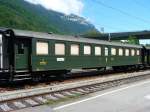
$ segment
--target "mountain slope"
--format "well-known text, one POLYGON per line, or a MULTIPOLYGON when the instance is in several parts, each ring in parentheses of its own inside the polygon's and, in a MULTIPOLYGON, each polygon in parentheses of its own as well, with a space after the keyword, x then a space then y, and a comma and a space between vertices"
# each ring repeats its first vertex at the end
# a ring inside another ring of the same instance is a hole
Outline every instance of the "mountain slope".
POLYGON ((95 27, 84 19, 84 18, 76 16, 77 15, 67 15, 50 10, 46 10, 46 9, 39 5, 34 5, 24 1, 25 0, 0 0, 0 26, 3 27, 10 27, 20 29, 24 29, 36 31, 52 32, 56 33, 65 34, 77 34, 84 33, 89 31, 93 31, 93 30, 97 31, 95 27))

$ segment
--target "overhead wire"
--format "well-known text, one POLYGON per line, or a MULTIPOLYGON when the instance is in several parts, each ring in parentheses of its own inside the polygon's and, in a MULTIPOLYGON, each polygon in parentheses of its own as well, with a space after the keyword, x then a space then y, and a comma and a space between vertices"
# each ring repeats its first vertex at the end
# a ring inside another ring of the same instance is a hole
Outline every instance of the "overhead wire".
POLYGON ((131 0, 132 2, 141 7, 144 9, 149 10, 145 5, 137 0, 131 0))
POLYGON ((148 23, 149 25, 150 21, 143 18, 139 17, 135 15, 133 15, 120 9, 113 7, 104 3, 104 2, 97 0, 90 0, 102 6, 113 10, 118 12, 131 18, 133 18, 143 22, 147 24, 148 23))
MULTIPOLYGON (((103 27, 109 29, 121 31, 119 30, 123 31, 126 31, 126 29, 119 27, 114 27, 113 25, 113 27, 109 25, 105 25, 100 23, 99 25, 103 26, 101 28, 103 27)), ((141 28, 141 25, 132 23, 130 21, 130 23, 126 21, 121 21, 122 23, 126 23, 131 24, 135 26, 140 26, 141 28)), ((105 16, 101 11, 101 14, 99 14, 106 17, 106 14, 105 16)), ((107 14, 107 18, 109 18, 110 18, 110 16, 108 17, 108 16, 107 14)), ((92 0, 92 2, 93 2, 93 1, 92 0)), ((94 3, 95 3, 95 2, 94 1, 94 3)), ((92 8, 92 5, 91 6, 92 8)), ((91 9, 91 8, 90 7, 90 9, 91 9)), ((88 10, 88 12, 89 12, 89 11, 88 10)), ((117 19, 117 21, 118 21, 118 20, 117 19)))

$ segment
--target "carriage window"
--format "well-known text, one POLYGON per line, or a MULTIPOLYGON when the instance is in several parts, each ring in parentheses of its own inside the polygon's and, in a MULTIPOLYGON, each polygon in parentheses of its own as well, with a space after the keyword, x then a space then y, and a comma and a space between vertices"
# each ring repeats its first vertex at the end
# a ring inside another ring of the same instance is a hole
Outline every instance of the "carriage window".
POLYGON ((137 50, 137 55, 140 55, 140 50, 137 50))
POLYGON ((79 45, 73 44, 72 43, 70 51, 71 49, 70 53, 71 51, 71 55, 79 55, 79 45))
POLYGON ((48 55, 48 42, 37 42, 36 45, 36 54, 39 55, 48 55))
POLYGON ((55 55, 65 55, 65 45, 62 43, 56 43, 55 46, 55 55))
POLYGON ((18 44, 18 54, 24 54, 24 44, 22 43, 20 44, 18 44))
POLYGON ((91 46, 86 45, 85 47, 84 45, 84 54, 86 55, 90 55, 91 53, 91 46))
POLYGON ((133 48, 131 51, 131 55, 134 56, 135 54, 135 50, 133 48))
POLYGON ((129 49, 126 49, 125 52, 125 56, 129 56, 129 49))
POLYGON ((111 55, 116 55, 116 48, 111 48, 111 55))
POLYGON ((105 56, 108 56, 109 52, 108 54, 108 49, 109 48, 105 47, 105 56))
POLYGON ((123 56, 123 49, 121 48, 119 48, 119 56, 123 56))
POLYGON ((101 47, 95 47, 95 55, 97 56, 101 55, 101 47))

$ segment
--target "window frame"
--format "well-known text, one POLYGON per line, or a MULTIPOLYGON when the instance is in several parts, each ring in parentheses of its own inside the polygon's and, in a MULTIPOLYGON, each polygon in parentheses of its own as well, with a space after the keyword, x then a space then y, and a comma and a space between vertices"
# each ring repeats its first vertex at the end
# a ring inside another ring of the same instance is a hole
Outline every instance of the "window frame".
POLYGON ((117 54, 117 48, 113 47, 112 46, 111 51, 111 56, 116 56, 117 54), (114 55, 112 51, 115 50, 115 54, 114 55))
POLYGON ((90 45, 83 45, 83 53, 84 55, 88 55, 88 56, 92 55, 92 46, 90 45), (85 53, 85 47, 89 47, 90 48, 90 52, 89 53, 85 53))
POLYGON ((42 55, 46 56, 49 55, 49 42, 48 41, 44 41, 38 40, 36 43, 36 55, 42 55), (47 44, 47 53, 39 53, 37 52, 38 48, 37 50, 37 44, 39 43, 43 43, 47 44))
POLYGON ((135 49, 131 49, 131 56, 135 56, 135 49))
POLYGON ((56 42, 54 45, 54 55, 57 56, 65 56, 66 54, 66 44, 62 42, 56 42), (63 48, 64 46, 63 50, 64 50, 62 54, 60 53, 61 54, 57 53, 56 52, 56 46, 57 44, 62 45, 64 45, 63 48))
POLYGON ((94 49, 94 55, 97 56, 101 56, 102 54, 102 47, 100 46, 95 46, 94 49), (101 51, 98 53, 96 52, 96 48, 101 48, 99 50, 101 51))
POLYGON ((79 56, 80 54, 80 45, 78 44, 70 44, 70 55, 73 56, 79 56), (78 46, 78 54, 72 54, 72 46, 78 46))
POLYGON ((109 56, 109 48, 108 47, 104 47, 104 56, 109 56), (106 49, 107 49, 107 52, 106 52, 106 49), (107 54, 106 54, 107 53, 107 54))
POLYGON ((136 51, 136 55, 139 56, 140 56, 140 49, 137 49, 136 51))
POLYGON ((118 50, 118 54, 119 56, 123 56, 124 54, 124 49, 123 48, 119 48, 118 50), (120 51, 121 49, 122 53, 120 55, 120 51))
POLYGON ((130 49, 129 48, 125 48, 125 56, 130 56, 130 49), (126 52, 127 50, 128 52, 129 53, 126 52))
POLYGON ((17 54, 20 55, 24 55, 25 53, 25 47, 24 43, 21 43, 17 44, 17 54))

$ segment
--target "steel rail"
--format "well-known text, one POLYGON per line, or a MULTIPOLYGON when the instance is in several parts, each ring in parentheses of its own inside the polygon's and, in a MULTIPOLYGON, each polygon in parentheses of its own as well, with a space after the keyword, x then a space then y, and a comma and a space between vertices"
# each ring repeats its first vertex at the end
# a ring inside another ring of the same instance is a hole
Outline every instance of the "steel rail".
POLYGON ((84 80, 75 82, 71 82, 64 84, 59 84, 51 86, 39 87, 32 89, 17 90, 8 92, 0 93, 0 102, 2 102, 12 100, 24 98, 29 97, 36 96, 40 95, 47 94, 55 92, 67 90, 71 89, 78 88, 82 87, 87 86, 98 84, 114 81, 126 79, 131 78, 137 77, 141 77, 145 75, 150 75, 150 70, 146 70, 146 71, 130 73, 125 73, 117 75, 113 74, 115 75, 107 76, 106 77, 104 76, 99 78, 93 79, 84 80))

